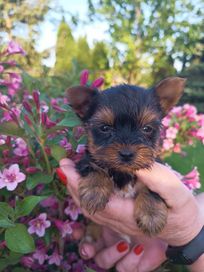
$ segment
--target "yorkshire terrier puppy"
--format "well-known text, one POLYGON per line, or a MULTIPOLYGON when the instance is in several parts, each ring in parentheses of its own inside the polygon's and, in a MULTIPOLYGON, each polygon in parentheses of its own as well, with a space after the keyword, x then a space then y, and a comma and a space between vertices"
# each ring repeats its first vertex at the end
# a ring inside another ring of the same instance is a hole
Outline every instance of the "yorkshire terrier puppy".
POLYGON ((160 138, 161 122, 166 113, 176 104, 182 95, 185 83, 185 79, 177 77, 171 77, 165 79, 152 88, 146 89, 140 87, 125 84, 109 88, 101 92, 97 90, 82 86, 71 87, 67 92, 68 100, 73 109, 83 122, 88 138, 87 148, 84 156, 78 163, 76 167, 81 177, 79 192, 81 206, 91 214, 104 209, 112 193, 118 192, 121 196, 134 198, 135 204, 134 214, 136 223, 141 231, 150 236, 155 235, 162 231, 166 223, 168 208, 163 199, 157 194, 151 191, 136 179, 136 171, 140 169, 150 169, 152 165, 159 157, 161 142, 160 138))

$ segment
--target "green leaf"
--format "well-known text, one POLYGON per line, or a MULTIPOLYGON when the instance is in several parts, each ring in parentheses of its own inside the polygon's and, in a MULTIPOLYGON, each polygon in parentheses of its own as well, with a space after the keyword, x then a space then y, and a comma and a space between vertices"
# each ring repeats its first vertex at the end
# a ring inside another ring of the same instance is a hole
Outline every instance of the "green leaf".
POLYGON ((25 197, 22 201, 18 201, 16 207, 15 211, 16 215, 17 218, 22 216, 26 216, 30 214, 31 212, 35 207, 38 203, 47 198, 49 197, 47 196, 27 196, 29 197, 25 197))
POLYGON ((2 228, 6 228, 15 226, 14 221, 14 212, 13 208, 11 208, 8 204, 4 202, 0 202, 0 227, 2 228))
POLYGON ((25 131, 19 127, 16 123, 12 122, 5 122, 1 124, 0 129, 0 134, 12 136, 17 136, 23 138, 25 137, 25 131))
POLYGON ((62 121, 58 123, 57 126, 73 127, 81 125, 81 121, 80 120, 76 115, 74 112, 70 111, 71 112, 68 112, 63 120, 60 120, 62 121))
POLYGON ((52 145, 51 148, 51 154, 53 157, 54 158, 58 161, 62 160, 61 159, 66 157, 67 156, 67 152, 66 152, 65 148, 62 147, 58 145, 52 145))
POLYGON ((22 224, 16 224, 15 227, 12 227, 6 230, 5 235, 5 239, 7 247, 12 251, 25 254, 33 252, 35 250, 35 246, 33 238, 28 232, 26 226, 22 224))
POLYGON ((28 190, 30 190, 34 188, 39 184, 46 184, 50 183, 53 179, 53 177, 54 176, 43 173, 37 173, 33 175, 28 177, 26 181, 26 186, 28 190))
MULTIPOLYGON (((3 271, 5 271, 5 268, 10 265, 14 265, 18 263, 19 263, 20 257, 21 259, 22 254, 17 253, 13 252, 10 252, 10 255, 5 257, 1 257, 0 260, 0 272, 3 271)), ((12 271, 14 271, 13 269, 12 271)))
POLYGON ((12 271, 13 272, 26 272, 31 271, 21 267, 15 267, 17 268, 13 268, 12 271))
POLYGON ((86 144, 87 142, 87 136, 86 135, 82 135, 77 142, 79 144, 86 144))

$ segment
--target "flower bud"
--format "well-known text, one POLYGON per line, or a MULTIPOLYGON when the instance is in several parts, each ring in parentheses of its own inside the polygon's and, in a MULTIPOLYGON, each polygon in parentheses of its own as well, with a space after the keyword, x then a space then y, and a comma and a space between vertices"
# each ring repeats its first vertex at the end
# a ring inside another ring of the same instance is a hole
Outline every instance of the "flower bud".
POLYGON ((82 85, 83 86, 87 84, 88 79, 89 75, 89 71, 86 69, 82 71, 80 77, 80 85, 82 85))
POLYGON ((33 114, 31 106, 27 101, 23 101, 22 105, 23 103, 23 106, 28 113, 33 114))
POLYGON ((40 108, 40 92, 36 90, 34 90, 33 93, 33 98, 36 105, 37 110, 41 109, 40 108))
POLYGON ((104 78, 100 77, 96 79, 91 85, 92 88, 97 88, 101 87, 104 83, 104 78))
POLYGON ((32 127, 33 125, 29 117, 27 116, 29 115, 24 115, 24 119, 28 125, 32 127))
POLYGON ((36 167, 27 167, 25 170, 26 173, 31 174, 35 174, 35 173, 40 171, 40 169, 36 167))
POLYGON ((47 118, 47 113, 46 112, 42 112, 41 115, 41 121, 44 126, 46 126, 47 118))

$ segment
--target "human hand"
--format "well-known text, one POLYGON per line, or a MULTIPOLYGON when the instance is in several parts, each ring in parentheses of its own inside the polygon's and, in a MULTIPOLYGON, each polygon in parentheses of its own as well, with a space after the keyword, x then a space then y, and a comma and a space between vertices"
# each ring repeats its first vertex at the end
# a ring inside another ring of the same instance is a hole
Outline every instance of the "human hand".
MULTIPOLYGON (((169 207, 167 223, 163 231, 157 236, 166 242, 171 245, 179 246, 187 243, 191 240, 198 234, 202 227, 204 222, 204 213, 203 211, 204 201, 199 202, 171 170, 165 166, 158 163, 155 163, 150 170, 140 170, 136 172, 137 178, 147 186, 151 190, 159 194, 165 201, 169 207)), ((142 238, 145 235, 140 232, 135 223, 133 216, 134 204, 131 199, 124 199, 113 195, 103 211, 101 212, 97 212, 93 215, 89 215, 84 209, 83 213, 93 221, 103 226, 107 226, 117 232, 135 236, 142 238), (125 211, 125 213, 121 213, 121 211, 125 211)), ((61 168, 65 174, 68 180, 67 187, 75 202, 79 206, 78 188, 79 182, 79 176, 76 172, 72 161, 68 159, 63 159, 60 163, 61 168)))
POLYGON ((106 227, 103 227, 101 237, 95 242, 90 243, 82 240, 79 247, 79 253, 83 259, 88 259, 93 258, 98 266, 104 269, 108 269, 114 266, 118 272, 146 272, 151 271, 158 267, 162 263, 164 262, 166 258, 165 253, 167 245, 159 239, 147 239, 142 241, 142 245, 139 238, 134 237, 131 243, 121 240, 121 236, 117 233, 113 231, 106 227))

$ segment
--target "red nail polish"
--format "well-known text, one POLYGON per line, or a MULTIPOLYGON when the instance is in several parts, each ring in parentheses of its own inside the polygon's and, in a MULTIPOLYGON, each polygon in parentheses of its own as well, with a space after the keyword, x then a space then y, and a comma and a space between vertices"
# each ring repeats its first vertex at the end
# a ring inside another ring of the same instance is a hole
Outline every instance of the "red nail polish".
POLYGON ((117 246, 118 253, 119 251, 120 253, 126 251, 128 248, 128 244, 127 243, 123 241, 124 242, 120 242, 117 246))
POLYGON ((143 246, 141 245, 139 245, 134 248, 134 252, 136 255, 140 255, 144 250, 143 246))
POLYGON ((62 184, 65 185, 67 184, 67 179, 65 175, 61 169, 62 168, 56 168, 56 173, 62 184))

